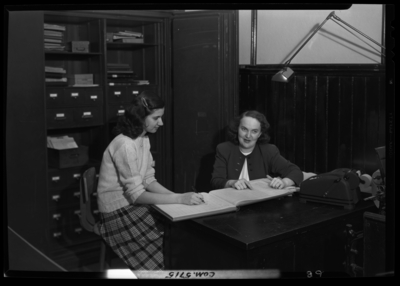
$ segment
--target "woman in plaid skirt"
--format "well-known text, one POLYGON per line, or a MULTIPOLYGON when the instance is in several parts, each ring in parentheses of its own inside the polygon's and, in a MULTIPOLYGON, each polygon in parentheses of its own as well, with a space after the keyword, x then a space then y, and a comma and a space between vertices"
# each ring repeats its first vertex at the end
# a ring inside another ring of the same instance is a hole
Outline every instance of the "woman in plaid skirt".
POLYGON ((115 129, 116 136, 104 152, 101 164, 97 191, 98 195, 98 205, 100 213, 100 234, 105 241, 124 262, 133 270, 164 270, 163 253, 163 226, 156 212, 148 205, 155 204, 166 204, 177 203, 191 205, 202 204, 202 195, 193 192, 180 194, 173 193, 157 182, 155 178, 154 162, 150 150, 150 143, 146 133, 155 133, 163 124, 162 117, 164 113, 164 103, 160 97, 150 91, 144 91, 132 101, 130 105, 126 107, 124 115, 119 120, 115 129))

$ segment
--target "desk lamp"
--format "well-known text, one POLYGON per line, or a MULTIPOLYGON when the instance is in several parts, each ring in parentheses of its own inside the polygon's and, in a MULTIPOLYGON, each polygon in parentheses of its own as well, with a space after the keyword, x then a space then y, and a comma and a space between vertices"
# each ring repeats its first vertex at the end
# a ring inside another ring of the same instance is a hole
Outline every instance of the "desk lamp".
MULTIPOLYGON (((385 49, 385 47, 372 39, 360 31, 345 22, 335 15, 334 11, 333 10, 323 22, 300 47, 291 57, 288 61, 286 61, 283 68, 277 73, 272 77, 272 81, 282 82, 287 83, 291 78, 294 72, 289 66, 289 65, 291 61, 306 44, 321 28, 327 21, 327 20, 331 19, 333 19, 331 20, 339 25, 341 25, 334 20, 336 20, 341 22, 355 31, 373 42, 381 47, 385 49)), ((384 57, 385 55, 381 53, 384 57)))

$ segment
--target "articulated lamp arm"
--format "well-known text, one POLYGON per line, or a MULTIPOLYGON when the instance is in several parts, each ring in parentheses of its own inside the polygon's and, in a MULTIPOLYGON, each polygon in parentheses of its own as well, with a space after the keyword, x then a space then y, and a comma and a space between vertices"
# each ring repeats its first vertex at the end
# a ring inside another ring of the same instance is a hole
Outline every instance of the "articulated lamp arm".
MULTIPOLYGON (((289 59, 289 60, 285 62, 283 68, 276 74, 272 77, 272 81, 282 82, 286 82, 285 83, 289 81, 294 72, 293 71, 289 66, 292 60, 299 52, 308 42, 321 28, 326 22, 330 19, 337 24, 339 24, 335 21, 338 21, 344 24, 376 44, 385 49, 385 47, 355 28, 348 24, 337 16, 335 14, 333 10, 323 22, 300 47, 289 59)), ((381 55, 385 56, 382 52, 381 55)))

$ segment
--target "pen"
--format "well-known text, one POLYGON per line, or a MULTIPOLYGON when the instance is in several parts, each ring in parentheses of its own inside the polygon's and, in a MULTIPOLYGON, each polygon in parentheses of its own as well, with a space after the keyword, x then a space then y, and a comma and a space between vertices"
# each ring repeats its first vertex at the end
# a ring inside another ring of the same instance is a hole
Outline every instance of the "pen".
MULTIPOLYGON (((192 190, 196 193, 198 193, 194 186, 192 186, 192 190)), ((205 202, 203 198, 202 196, 200 199, 204 204, 205 202)))

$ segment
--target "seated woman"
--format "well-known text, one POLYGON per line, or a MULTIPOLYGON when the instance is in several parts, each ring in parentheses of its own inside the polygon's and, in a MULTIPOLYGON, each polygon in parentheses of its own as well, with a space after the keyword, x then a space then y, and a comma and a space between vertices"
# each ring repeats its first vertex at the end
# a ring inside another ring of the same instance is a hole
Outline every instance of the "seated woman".
POLYGON ((101 165, 97 190, 100 215, 100 234, 105 241, 126 264, 131 270, 164 270, 163 239, 164 234, 162 220, 150 206, 152 204, 180 204, 195 205, 203 203, 201 194, 191 192, 180 194, 175 193, 167 189, 156 181, 153 158, 150 151, 150 143, 147 133, 155 133, 163 125, 164 103, 158 95, 150 91, 143 91, 139 96, 135 97, 131 104, 126 107, 124 116, 120 118, 114 130, 117 136, 112 140, 104 152, 101 165))
POLYGON ((295 165, 281 156, 278 148, 274 145, 268 143, 270 139, 268 132, 270 126, 263 114, 257 111, 252 110, 243 113, 232 121, 228 127, 228 137, 229 141, 219 144, 216 150, 216 157, 211 181, 212 189, 230 188, 241 189, 252 188, 248 181, 263 178, 269 181, 271 187, 279 189, 294 185, 298 186, 303 180, 303 172, 295 165), (280 175, 273 178, 271 178, 276 175, 280 175))

